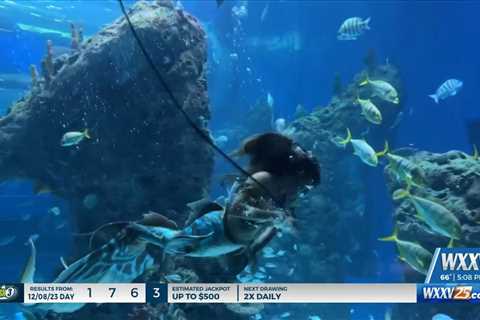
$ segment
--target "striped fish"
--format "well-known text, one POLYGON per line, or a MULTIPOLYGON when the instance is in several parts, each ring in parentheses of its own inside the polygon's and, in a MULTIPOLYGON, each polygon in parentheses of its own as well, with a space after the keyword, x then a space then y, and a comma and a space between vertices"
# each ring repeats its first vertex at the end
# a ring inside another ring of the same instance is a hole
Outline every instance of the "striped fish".
POLYGON ((372 103, 370 99, 363 99, 357 98, 357 99, 356 103, 360 104, 360 105, 362 109, 362 113, 361 114, 370 122, 374 124, 381 124, 382 120, 382 116, 381 113, 377 107, 372 103))
POLYGON ((447 80, 442 84, 440 86, 436 91, 434 94, 429 95, 438 105, 439 101, 439 100, 443 100, 450 96, 452 96, 456 95, 463 85, 463 82, 459 80, 455 79, 451 79, 447 80))
POLYGON ((370 29, 369 23, 370 21, 370 17, 364 20, 359 17, 352 17, 345 20, 340 27, 338 31, 337 40, 356 40, 358 36, 364 33, 365 31, 370 29))

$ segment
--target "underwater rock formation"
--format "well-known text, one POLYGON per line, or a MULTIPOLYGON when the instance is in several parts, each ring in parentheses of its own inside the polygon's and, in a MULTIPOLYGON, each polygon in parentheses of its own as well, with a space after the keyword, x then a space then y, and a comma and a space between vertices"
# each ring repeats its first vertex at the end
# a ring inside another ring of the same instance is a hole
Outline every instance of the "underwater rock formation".
MULTIPOLYGON (((385 141, 391 132, 390 128, 401 111, 403 98, 398 70, 393 65, 383 65, 372 68, 368 73, 371 79, 385 80, 395 86, 400 95, 400 105, 392 104, 376 97, 370 98, 383 114, 383 124, 377 125, 368 122, 361 114, 361 108, 354 103, 358 96, 363 98, 371 96, 367 89, 358 85, 366 76, 366 70, 355 76, 353 82, 336 95, 328 105, 294 121, 286 130, 292 132, 291 137, 303 147, 312 151, 319 160, 322 170, 321 184, 306 195, 299 203, 295 210, 302 236, 295 258, 299 263, 291 281, 332 282, 349 282, 344 277, 344 268, 354 269, 361 276, 374 269, 368 263, 367 252, 371 252, 361 241, 369 231, 369 226, 364 221, 368 220, 367 184, 366 179, 370 170, 379 170, 367 166, 352 154, 352 148, 340 149, 330 140, 337 136, 345 137, 347 126, 351 130, 354 137, 359 139, 364 138, 377 150, 381 150, 385 141), (296 278, 298 275, 308 275, 307 278, 296 278), (352 227, 362 225, 362 228, 352 227)), ((347 307, 330 305, 319 312, 316 308, 317 314, 323 319, 339 319, 339 314, 349 319, 347 307)))
MULTIPOLYGON (((444 206, 457 217, 462 227, 461 238, 453 244, 459 247, 476 247, 480 246, 480 199, 480 161, 472 156, 460 151, 451 151, 441 154, 432 153, 424 151, 406 150, 399 149, 396 153, 415 163, 423 175, 422 184, 418 187, 412 187, 411 193, 417 196, 431 200, 444 206)), ((408 199, 403 199, 395 202, 395 210, 393 214, 394 223, 398 226, 400 239, 417 242, 432 253, 436 247, 446 247, 449 239, 434 232, 424 223, 415 217, 416 212, 414 207, 408 199)), ((429 319, 435 314, 441 312, 448 314, 454 319, 474 319, 478 313, 477 307, 464 305, 461 309, 450 305, 415 305, 414 307, 403 305, 398 306, 393 319, 429 319)), ((387 166, 385 172, 388 186, 391 192, 406 186, 395 178, 395 173, 387 166)), ((405 272, 405 282, 424 282, 424 276, 414 272, 405 272)))
MULTIPOLYGON (((360 113, 360 107, 354 103, 357 97, 367 95, 366 89, 358 87, 358 83, 367 76, 365 71, 356 76, 353 82, 331 100, 329 105, 293 122, 288 129, 293 131, 293 139, 307 149, 312 150, 322 166, 322 184, 314 189, 300 202, 296 212, 302 232, 302 242, 298 251, 298 260, 306 263, 298 263, 298 274, 306 274, 310 277, 302 281, 323 282, 345 282, 343 270, 351 265, 352 261, 343 257, 353 257, 359 254, 363 244, 359 243, 367 229, 351 228, 352 225, 359 225, 367 218, 366 197, 366 178, 368 168, 355 157, 350 149, 341 150, 330 141, 336 136, 345 136, 346 128, 349 127, 355 137, 366 139, 378 150, 387 136, 389 127, 403 107, 391 104, 375 98, 372 99, 382 113, 384 121, 381 126, 370 124, 360 113), (317 259, 310 259, 313 255, 317 259)), ((400 81, 397 69, 389 65, 375 67, 374 73, 368 73, 372 79, 382 79, 400 88, 400 81)), ((348 319, 347 308, 340 306, 334 309, 330 306, 322 311, 315 310, 322 319, 336 319, 340 313, 348 319)), ((367 269, 364 257, 353 262, 357 270, 367 269)))
MULTIPOLYGON (((120 18, 84 43, 72 53, 52 60, 52 68, 47 68, 48 75, 41 79, 28 95, 11 107, 10 113, 0 120, 1 164, 0 179, 24 178, 34 181, 38 185, 47 186, 57 195, 69 201, 75 222, 77 232, 88 232, 107 222, 122 220, 136 220, 143 213, 149 210, 162 212, 180 223, 184 223, 185 217, 167 210, 183 211, 185 203, 196 200, 205 195, 213 165, 213 155, 210 149, 187 124, 155 77, 133 37, 124 18, 120 18), (60 141, 65 132, 88 129, 91 137, 72 147, 61 147, 60 141)), ((206 49, 205 33, 195 18, 181 10, 177 10, 167 1, 136 3, 130 11, 131 19, 146 48, 184 109, 206 131, 206 122, 210 118, 205 75, 206 49)))
MULTIPOLYGON (((411 193, 417 196, 431 200, 442 205, 455 215, 462 226, 462 238, 455 242, 455 246, 466 247, 480 247, 480 226, 478 222, 480 218, 480 161, 471 156, 460 151, 451 151, 441 154, 437 154, 424 151, 412 152, 404 157, 413 162, 423 173, 422 184, 418 187, 412 187, 411 193)), ((393 218, 399 229, 399 238, 411 241, 416 241, 426 248, 432 251, 437 247, 447 246, 449 239, 434 232, 424 223, 415 217, 416 212, 414 207, 408 199, 397 200, 393 218)), ((388 186, 391 192, 401 188, 405 188, 405 184, 397 180, 391 169, 387 165, 385 172, 388 186)), ((402 149, 397 153, 402 154, 402 149)))

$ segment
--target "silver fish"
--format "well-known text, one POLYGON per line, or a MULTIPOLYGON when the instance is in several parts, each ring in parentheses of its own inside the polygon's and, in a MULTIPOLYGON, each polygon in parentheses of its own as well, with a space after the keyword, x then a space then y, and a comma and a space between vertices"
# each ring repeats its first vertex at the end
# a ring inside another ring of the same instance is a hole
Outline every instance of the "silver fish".
POLYGON ((177 282, 177 283, 182 281, 182 279, 183 279, 181 275, 177 274, 171 274, 164 276, 165 280, 167 280, 169 282, 177 282))
POLYGON ((9 236, 5 236, 1 238, 0 239, 0 246, 5 246, 11 244, 16 238, 16 236, 15 235, 11 235, 9 236))
POLYGON ((269 4, 267 1, 267 3, 263 9, 261 15, 260 20, 262 23, 265 19, 268 13, 269 9, 269 4))
POLYGON ((64 134, 61 140, 61 146, 64 147, 72 146, 77 145, 86 138, 89 139, 91 138, 89 134, 88 129, 85 129, 83 132, 75 131, 68 132, 64 134))
POLYGON ((32 83, 32 80, 30 76, 31 75, 19 73, 3 73, 1 74, 0 75, 0 88, 10 90, 26 90, 30 88, 32 83))
POLYGON ((48 213, 53 215, 55 216, 59 216, 61 213, 61 211, 59 207, 56 206, 51 208, 48 211, 48 213))
POLYGON ((443 100, 447 98, 448 97, 456 95, 462 87, 464 83, 460 80, 454 79, 450 79, 448 80, 447 80, 442 84, 440 86, 436 91, 434 94, 429 95, 438 105, 439 101, 439 100, 443 100))
POLYGON ((85 208, 86 208, 89 210, 95 208, 98 203, 98 198, 96 194, 92 193, 90 193, 85 196, 82 202, 85 208))
POLYGON ((267 103, 269 107, 273 108, 274 104, 274 100, 272 95, 269 92, 267 95, 267 103))
POLYGON ((367 30, 371 30, 370 29, 369 23, 371 19, 370 17, 364 20, 359 17, 352 17, 345 20, 340 27, 338 31, 337 38, 339 40, 355 40, 367 30))

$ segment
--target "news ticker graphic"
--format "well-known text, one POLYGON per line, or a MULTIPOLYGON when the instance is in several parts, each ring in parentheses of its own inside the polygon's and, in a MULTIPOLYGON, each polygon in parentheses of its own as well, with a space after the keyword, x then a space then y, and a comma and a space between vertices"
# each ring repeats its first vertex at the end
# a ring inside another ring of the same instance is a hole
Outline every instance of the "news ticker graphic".
POLYGON ((415 303, 417 299, 417 284, 264 284, 260 283, 250 284, 191 283, 181 284, 168 284, 142 283, 122 284, 114 283, 92 284, 45 283, 43 284, 12 284, 0 285, 0 302, 16 302, 29 304, 44 303, 183 303, 363 303, 415 303))
POLYGON ((43 303, 234 303, 431 303, 454 302, 480 303, 480 248, 438 248, 435 252, 424 284, 402 284, 398 283, 384 284, 299 284, 245 283, 239 284, 199 283, 175 284, 141 283, 121 284, 117 283, 87 284, 64 284, 60 283, 28 284, 0 284, 0 302, 13 302, 30 304, 43 303))
POLYGON ((29 304, 52 303, 182 303, 428 303, 457 302, 480 303, 480 284, 305 284, 228 284, 210 283, 166 284, 144 283, 122 284, 114 283, 92 284, 70 284, 47 283, 43 284, 10 284, 0 285, 0 302, 12 302, 29 304))

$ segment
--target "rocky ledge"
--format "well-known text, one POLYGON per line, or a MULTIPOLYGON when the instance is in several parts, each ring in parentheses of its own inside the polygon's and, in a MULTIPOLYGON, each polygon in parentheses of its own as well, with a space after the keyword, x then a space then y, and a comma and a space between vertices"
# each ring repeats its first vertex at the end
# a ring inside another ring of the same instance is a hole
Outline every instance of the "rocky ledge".
MULTIPOLYGON (((2 180, 17 178, 32 180, 39 187, 48 187, 53 193, 69 202, 77 232, 88 232, 106 222, 137 219, 142 213, 151 210, 165 213, 178 222, 183 222, 185 217, 170 210, 183 211, 185 203, 196 200, 205 195, 213 165, 213 153, 187 124, 155 77, 133 37, 124 18, 120 18, 68 54, 53 59, 49 42, 41 78, 32 67, 33 90, 11 107, 9 113, 0 120, 0 176, 2 180), (65 132, 89 130, 91 139, 86 139, 76 146, 62 147, 60 141, 65 132)), ((167 1, 137 2, 129 12, 132 21, 148 51, 182 106, 198 125, 207 131, 206 125, 210 116, 205 75, 206 47, 205 34, 196 19, 185 12, 177 10, 167 1)))

